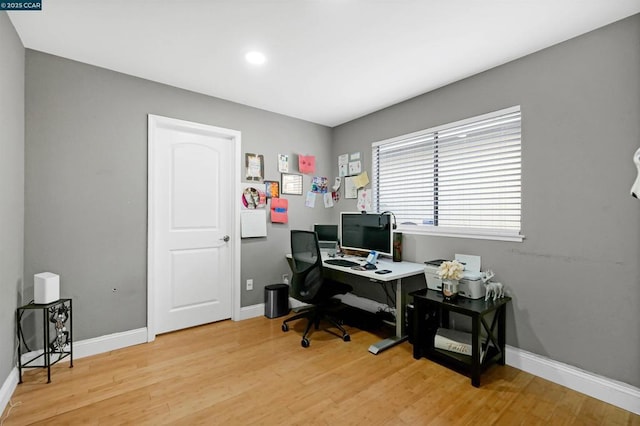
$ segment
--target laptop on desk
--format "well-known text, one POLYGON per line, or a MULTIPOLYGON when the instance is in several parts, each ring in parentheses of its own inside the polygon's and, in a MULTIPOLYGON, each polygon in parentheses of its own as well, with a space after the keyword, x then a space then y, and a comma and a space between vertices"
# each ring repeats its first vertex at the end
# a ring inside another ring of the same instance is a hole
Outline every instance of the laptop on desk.
POLYGON ((338 249, 338 242, 336 241, 318 241, 321 253, 325 253, 330 257, 335 257, 337 253, 338 249))
POLYGON ((339 244, 338 241, 338 225, 334 224, 314 224, 314 230, 318 237, 319 246, 322 253, 324 253, 333 258, 337 253, 339 244))

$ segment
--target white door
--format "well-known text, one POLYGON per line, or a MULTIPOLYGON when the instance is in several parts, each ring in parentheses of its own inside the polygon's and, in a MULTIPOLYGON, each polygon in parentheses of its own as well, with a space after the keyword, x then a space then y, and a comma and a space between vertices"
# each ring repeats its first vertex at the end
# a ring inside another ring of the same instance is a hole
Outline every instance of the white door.
POLYGON ((149 115, 149 132, 148 137, 149 163, 148 296, 149 341, 157 334, 231 318, 233 307, 233 290, 239 263, 239 250, 233 250, 239 243, 234 207, 237 203, 234 196, 238 180, 240 132, 158 116, 149 115))

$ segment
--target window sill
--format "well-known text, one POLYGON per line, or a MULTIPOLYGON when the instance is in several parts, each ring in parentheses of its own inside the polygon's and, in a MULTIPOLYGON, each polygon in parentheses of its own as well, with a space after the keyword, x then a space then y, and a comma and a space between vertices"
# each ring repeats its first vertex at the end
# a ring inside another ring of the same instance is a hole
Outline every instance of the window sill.
POLYGON ((492 232, 486 230, 474 229, 467 229, 445 228, 428 226, 408 225, 399 224, 396 231, 408 234, 461 238, 465 238, 502 241, 515 242, 521 242, 525 239, 525 235, 504 233, 492 232))

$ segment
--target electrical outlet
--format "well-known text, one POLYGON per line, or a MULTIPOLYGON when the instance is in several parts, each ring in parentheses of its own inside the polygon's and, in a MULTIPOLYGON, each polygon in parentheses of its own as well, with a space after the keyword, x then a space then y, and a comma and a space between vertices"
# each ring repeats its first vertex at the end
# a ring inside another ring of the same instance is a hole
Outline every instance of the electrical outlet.
POLYGON ((253 279, 247 279, 246 282, 246 290, 253 290, 253 279))
POLYGON ((284 284, 288 284, 289 282, 289 275, 287 274, 283 274, 282 277, 282 281, 284 284))

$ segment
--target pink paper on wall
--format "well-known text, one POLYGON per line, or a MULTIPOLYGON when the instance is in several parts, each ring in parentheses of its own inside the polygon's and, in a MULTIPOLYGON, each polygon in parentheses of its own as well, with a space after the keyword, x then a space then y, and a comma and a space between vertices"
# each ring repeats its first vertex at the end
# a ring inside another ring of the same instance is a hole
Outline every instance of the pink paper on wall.
POLYGON ((371 197, 370 190, 366 189, 361 189, 359 190, 358 191, 358 199, 357 203, 358 209, 359 211, 364 212, 371 211, 371 197))
POLYGON ((309 155, 310 156, 298 155, 299 163, 299 169, 300 173, 307 174, 311 174, 315 173, 315 156, 309 155))
POLYGON ((288 223, 288 200, 284 198, 271 198, 271 223, 288 223))

